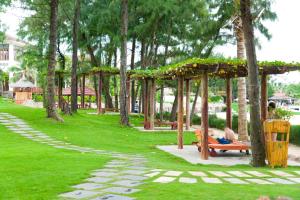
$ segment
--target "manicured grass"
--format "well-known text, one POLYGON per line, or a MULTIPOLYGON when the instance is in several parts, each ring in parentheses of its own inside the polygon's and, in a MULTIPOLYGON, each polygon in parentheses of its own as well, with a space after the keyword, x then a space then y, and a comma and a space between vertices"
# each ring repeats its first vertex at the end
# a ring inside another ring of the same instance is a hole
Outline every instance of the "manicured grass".
POLYGON ((55 149, 29 140, 22 137, 9 131, 4 127, 0 125, 0 199, 48 199, 55 199, 59 193, 71 190, 70 186, 81 182, 84 178, 88 177, 91 170, 97 168, 101 168, 108 158, 98 156, 91 154, 84 154, 68 151, 55 149))
MULTIPOLYGON (((171 170, 181 170, 185 171, 194 170, 206 171, 207 170, 242 170, 249 169, 254 170, 249 166, 243 166, 223 167, 211 165, 192 165, 183 160, 156 149, 155 146, 159 144, 176 144, 177 132, 157 132, 153 133, 145 132, 140 132, 132 128, 123 127, 119 125, 119 116, 111 115, 104 115, 100 116, 87 114, 92 111, 79 111, 79 113, 72 116, 64 116, 65 123, 58 123, 45 118, 45 113, 43 109, 36 109, 28 108, 5 102, 0 100, 0 112, 8 112, 23 119, 33 126, 35 129, 40 130, 55 138, 78 145, 100 149, 117 151, 127 153, 136 153, 144 155, 149 161, 148 166, 155 168, 161 168, 171 170)), ((3 155, 1 158, 0 173, 2 177, 1 171, 5 169, 11 170, 9 178, 0 178, 0 191, 5 184, 19 191, 16 195, 22 199, 52 199, 61 192, 68 190, 69 186, 79 181, 88 175, 89 170, 100 168, 106 158, 100 158, 94 155, 74 153, 63 150, 58 150, 28 141, 6 130, 0 125, 0 138, 3 129, 8 141, 1 139, 0 156, 4 151, 11 157, 2 162, 3 155), (30 198, 21 198, 23 195, 27 195, 31 188, 39 188, 34 195, 38 195, 30 198), (30 179, 34 180, 25 192, 24 187, 30 179), (19 163, 23 164, 14 170, 14 165, 19 163), (2 143, 7 145, 11 143, 10 147, 3 147, 2 143), (28 174, 28 169, 33 169, 33 172, 28 174), (24 151, 16 150, 23 147, 24 151), (56 181, 60 183, 53 183, 52 179, 56 181), (63 180, 57 177, 63 177, 63 180)), ((299 185, 281 186, 283 185, 262 186, 252 185, 212 184, 203 184, 201 183, 190 185, 180 183, 164 184, 151 183, 151 181, 141 186, 142 191, 133 195, 139 199, 247 199, 251 200, 256 198, 261 195, 268 195, 273 197, 281 195, 289 196, 295 199, 300 199, 299 189, 299 185)), ((191 144, 195 139, 194 133, 185 133, 184 138, 185 144, 191 144)), ((142 118, 137 115, 131 118, 131 124, 139 124, 142 118)), ((16 193, 6 190, 0 192, 0 200, 2 195, 9 196, 16 193)), ((300 168, 291 167, 283 171, 300 170, 300 168)), ((270 169, 267 167, 255 170, 263 172, 270 169)))

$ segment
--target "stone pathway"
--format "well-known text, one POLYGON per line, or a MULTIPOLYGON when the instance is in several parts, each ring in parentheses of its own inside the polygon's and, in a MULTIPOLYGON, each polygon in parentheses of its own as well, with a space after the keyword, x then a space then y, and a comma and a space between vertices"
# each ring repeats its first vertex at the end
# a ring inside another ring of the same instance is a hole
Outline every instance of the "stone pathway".
POLYGON ((235 171, 191 171, 187 172, 181 171, 161 171, 155 174, 153 182, 160 183, 168 183, 175 182, 193 184, 197 183, 218 184, 224 183, 235 184, 285 184, 283 185, 290 184, 300 184, 300 176, 299 171, 286 172, 279 170, 267 170, 263 173, 258 171, 245 171, 237 170, 235 171))
POLYGON ((42 132, 35 130, 24 121, 14 116, 7 113, 0 113, 0 123, 9 129, 13 132, 31 140, 60 149, 97 154, 102 155, 107 155, 114 158, 104 166, 104 168, 95 170, 91 172, 90 177, 85 180, 80 184, 72 186, 75 190, 59 195, 64 199, 81 199, 104 200, 130 200, 135 199, 129 195, 142 190, 138 187, 149 181, 159 184, 164 184, 177 182, 183 184, 234 184, 300 184, 300 171, 295 171, 287 172, 279 170, 266 170, 263 172, 253 170, 217 171, 178 171, 159 169, 151 169, 146 166, 147 159, 140 155, 130 155, 117 152, 101 150, 79 146, 54 139, 42 132))

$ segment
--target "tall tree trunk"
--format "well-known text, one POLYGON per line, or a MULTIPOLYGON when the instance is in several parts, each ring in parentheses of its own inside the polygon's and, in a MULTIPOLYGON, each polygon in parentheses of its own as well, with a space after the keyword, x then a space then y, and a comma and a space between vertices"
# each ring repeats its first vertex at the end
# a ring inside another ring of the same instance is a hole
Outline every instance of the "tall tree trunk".
POLYGON ((253 166, 258 167, 265 166, 265 158, 264 139, 261 127, 260 103, 259 80, 259 75, 256 57, 256 53, 254 41, 254 33, 252 21, 251 6, 251 0, 240 0, 241 6, 240 8, 243 26, 243 30, 245 39, 245 43, 247 59, 248 67, 249 90, 250 106, 250 135, 252 147, 252 155, 253 159, 252 162, 253 166))
MULTIPOLYGON (((135 82, 136 81, 132 80, 131 85, 131 111, 134 112, 135 102, 135 98, 136 100, 135 95, 136 97, 135 90, 135 82)), ((136 38, 134 35, 132 45, 131 61, 131 70, 134 70, 135 66, 135 56, 136 42, 136 38)))
POLYGON ((198 98, 200 94, 201 83, 199 83, 198 82, 197 87, 194 100, 193 103, 190 115, 191 123, 193 122, 193 116, 195 115, 195 111, 197 103, 198 98))
MULTIPOLYGON (((118 89, 116 75, 114 75, 113 79, 114 87, 114 91, 115 105, 115 109, 118 109, 119 107, 118 101, 119 103, 118 94, 118 89)), ((114 67, 117 68, 117 49, 115 49, 114 54, 114 67)))
POLYGON ((51 9, 50 18, 50 25, 49 46, 49 60, 48 64, 47 83, 47 117, 52 118, 59 121, 64 121, 59 116, 56 111, 55 104, 55 75, 56 55, 56 51, 57 31, 57 24, 58 4, 58 0, 51 0, 50 5, 51 9))
MULTIPOLYGON (((87 46, 87 50, 91 58, 91 63, 93 68, 94 67, 98 66, 98 62, 94 54, 94 51, 91 45, 89 43, 87 46)), ((97 78, 97 77, 94 73, 93 78, 93 87, 95 92, 96 102, 98 102, 98 94, 97 89, 98 91, 97 78)))
POLYGON ((170 117, 170 121, 174 122, 175 120, 176 122, 177 115, 176 117, 178 106, 178 91, 176 90, 175 94, 175 98, 173 103, 170 117))
MULTIPOLYGON (((241 77, 239 78, 238 79, 238 139, 241 141, 246 141, 248 140, 247 119, 247 112, 246 91, 246 79, 247 78, 241 77)), ((244 37, 243 33, 242 26, 241 18, 238 16, 235 21, 234 24, 235 33, 236 37, 237 45, 237 58, 242 59, 246 58, 245 57, 244 52, 245 52, 244 41, 244 37)))
POLYGON ((103 87, 103 91, 105 99, 105 107, 108 108, 113 108, 113 104, 112 99, 110 92, 110 76, 104 76, 102 80, 103 87))
POLYGON ((85 83, 86 76, 84 73, 82 76, 82 80, 81 84, 82 82, 81 87, 81 108, 84 109, 85 107, 85 86, 86 88, 85 83))
MULTIPOLYGON (((144 113, 144 98, 146 94, 145 93, 146 87, 145 89, 144 81, 141 81, 141 89, 139 105, 139 111, 140 113, 144 113)), ((145 42, 143 39, 141 42, 141 50, 140 54, 141 58, 141 69, 145 69, 146 68, 145 61, 145 52, 146 48, 145 46, 145 42)))
POLYGON ((76 0, 75 4, 75 8, 73 21, 72 40, 72 66, 71 85, 71 111, 73 112, 77 112, 77 74, 78 58, 78 54, 77 56, 78 50, 78 39, 79 25, 80 5, 80 0, 76 0))
POLYGON ((127 57, 127 41, 128 21, 128 0, 122 0, 121 3, 121 56, 120 77, 120 106, 121 124, 127 126, 129 125, 129 120, 127 107, 126 96, 126 81, 127 77, 126 73, 127 57))
MULTIPOLYGON (((58 107, 61 108, 62 108, 62 98, 63 100, 62 92, 64 80, 64 75, 61 73, 59 73, 58 76, 58 107)), ((65 70, 66 61, 65 56, 61 51, 60 46, 60 38, 57 38, 57 51, 59 54, 60 60, 59 58, 60 62, 60 66, 62 70, 65 70)), ((59 34, 58 37, 60 37, 59 34)))
MULTIPOLYGON (((110 76, 106 75, 108 76, 104 76, 103 81, 103 92, 105 96, 105 108, 113 108, 114 106, 113 107, 113 102, 110 90, 110 76)), ((111 66, 113 53, 112 51, 109 51, 107 61, 107 66, 111 66)))

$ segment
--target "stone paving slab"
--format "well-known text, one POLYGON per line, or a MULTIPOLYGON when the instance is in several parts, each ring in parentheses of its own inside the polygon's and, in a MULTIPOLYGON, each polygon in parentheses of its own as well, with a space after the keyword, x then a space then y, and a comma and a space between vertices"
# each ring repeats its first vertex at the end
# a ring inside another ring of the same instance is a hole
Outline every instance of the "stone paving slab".
POLYGON ((230 182, 228 183, 237 184, 249 184, 249 183, 238 178, 224 178, 224 180, 230 182))
POLYGON ((169 177, 164 176, 160 177, 154 180, 153 182, 162 183, 168 183, 172 182, 177 178, 173 177, 169 177))
POLYGON ((168 171, 163 175, 166 176, 179 176, 184 172, 178 171, 168 171))
POLYGON ((251 177, 251 175, 246 174, 240 171, 225 171, 228 173, 238 177, 251 177))
POLYGON ((68 198, 79 199, 89 198, 97 195, 101 193, 101 192, 90 191, 84 190, 77 190, 70 192, 59 195, 62 197, 68 198))
POLYGON ((266 174, 256 171, 244 171, 247 173, 257 177, 270 177, 270 175, 266 174))
POLYGON ((116 185, 128 187, 135 187, 143 184, 142 182, 129 180, 121 180, 117 181, 110 184, 116 185))
POLYGON ((102 177, 91 177, 93 178, 89 178, 86 180, 92 182, 97 183, 104 183, 114 180, 112 178, 102 177))
POLYGON ((206 177, 208 175, 203 172, 199 171, 189 171, 189 175, 190 174, 194 176, 202 177, 206 177))
POLYGON ((128 169, 139 170, 148 170, 149 168, 148 167, 140 166, 131 166, 127 167, 128 169))
POLYGON ((116 176, 119 174, 115 172, 95 172, 91 174, 94 176, 101 177, 109 177, 116 176))
POLYGON ((184 183, 192 184, 197 183, 197 179, 195 178, 184 177, 180 177, 179 180, 179 182, 184 183))
POLYGON ((295 183, 285 179, 279 178, 268 178, 267 180, 274 183, 283 184, 295 184, 295 183))
POLYGON ((159 172, 151 172, 153 173, 145 174, 145 176, 149 177, 153 177, 159 175, 161 173, 159 172))
POLYGON ((93 190, 103 188, 104 186, 103 184, 89 183, 82 183, 82 184, 71 186, 74 188, 86 190, 93 190))
MULTIPOLYGON (((153 169, 149 171, 154 172, 160 172, 165 170, 159 169, 153 169)), ((299 172, 300 172, 300 171, 299 170, 299 172)))
POLYGON ((218 178, 214 178, 202 177, 202 180, 206 183, 208 183, 219 184, 223 182, 218 178))
POLYGON ((292 174, 287 173, 287 172, 277 170, 274 170, 270 171, 271 173, 277 175, 277 176, 288 177, 294 177, 294 175, 292 174))
POLYGON ((130 175, 125 175, 117 177, 120 179, 127 179, 131 180, 138 181, 146 180, 148 178, 144 176, 130 175))
POLYGON ((107 194, 107 195, 99 197, 92 199, 93 200, 133 200, 136 198, 132 198, 130 197, 124 196, 112 194, 107 194))
POLYGON ((289 180, 295 182, 296 183, 300 183, 300 178, 288 178, 289 180))
POLYGON ((300 175, 300 171, 294 171, 294 173, 298 174, 299 175, 300 175))
POLYGON ((218 171, 210 171, 208 172, 218 177, 231 177, 231 175, 224 173, 226 172, 218 171))
POLYGON ((147 172, 143 170, 126 170, 121 172, 124 174, 139 175, 145 174, 147 172))
POLYGON ((105 168, 102 169, 94 170, 94 172, 117 172, 120 170, 115 169, 105 168))
POLYGON ((250 179, 245 179, 246 181, 257 184, 272 184, 274 183, 261 179, 257 179, 254 178, 250 179))
POLYGON ((112 187, 104 189, 102 191, 111 193, 124 194, 130 194, 140 191, 139 189, 128 188, 124 187, 112 187))

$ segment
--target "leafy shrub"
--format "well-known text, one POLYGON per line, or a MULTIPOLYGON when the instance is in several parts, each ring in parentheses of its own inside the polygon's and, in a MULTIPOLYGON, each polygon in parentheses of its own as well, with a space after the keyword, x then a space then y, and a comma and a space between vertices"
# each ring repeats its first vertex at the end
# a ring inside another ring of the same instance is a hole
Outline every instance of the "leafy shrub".
POLYGON ((210 115, 209 118, 209 125, 211 128, 215 128, 223 130, 225 128, 226 124, 226 120, 218 118, 216 115, 210 115))
POLYGON ((209 98, 209 102, 217 103, 223 101, 223 97, 221 96, 212 96, 209 98))
POLYGON ((291 126, 290 137, 290 142, 297 145, 300 145, 300 126, 298 125, 296 126, 291 126))
POLYGON ((33 93, 32 98, 35 102, 43 102, 43 96, 38 94, 34 94, 33 93))
POLYGON ((282 108, 276 108, 275 111, 275 117, 276 119, 280 119, 289 120, 292 116, 292 114, 293 116, 292 111, 286 110, 282 108))

